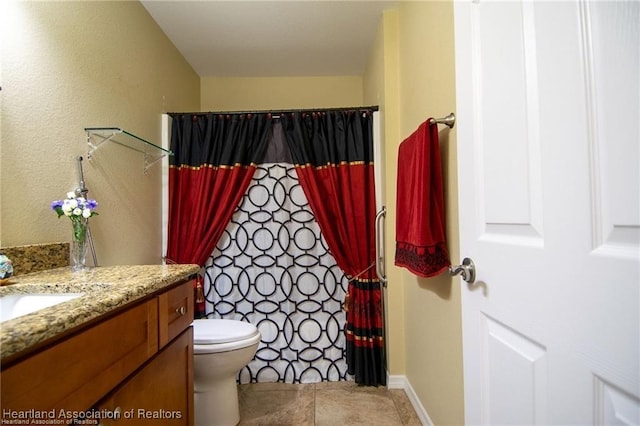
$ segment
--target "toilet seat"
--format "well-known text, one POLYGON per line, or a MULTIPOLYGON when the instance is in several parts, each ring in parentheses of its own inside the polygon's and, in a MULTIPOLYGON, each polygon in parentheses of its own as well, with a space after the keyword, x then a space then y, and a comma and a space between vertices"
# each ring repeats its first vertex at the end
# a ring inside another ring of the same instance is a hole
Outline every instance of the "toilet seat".
POLYGON ((199 319, 193 321, 194 339, 194 354, 215 353, 235 350, 251 346, 259 342, 261 336, 256 326, 250 323, 242 321, 221 319, 199 319))

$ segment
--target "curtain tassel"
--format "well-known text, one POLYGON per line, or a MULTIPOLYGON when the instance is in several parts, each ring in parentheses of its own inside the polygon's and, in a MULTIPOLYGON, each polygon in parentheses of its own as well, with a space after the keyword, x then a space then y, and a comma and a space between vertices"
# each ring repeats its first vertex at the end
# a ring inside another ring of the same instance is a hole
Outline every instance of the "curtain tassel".
POLYGON ((198 276, 196 282, 196 294, 195 303, 204 303, 205 300, 202 282, 202 277, 198 276))

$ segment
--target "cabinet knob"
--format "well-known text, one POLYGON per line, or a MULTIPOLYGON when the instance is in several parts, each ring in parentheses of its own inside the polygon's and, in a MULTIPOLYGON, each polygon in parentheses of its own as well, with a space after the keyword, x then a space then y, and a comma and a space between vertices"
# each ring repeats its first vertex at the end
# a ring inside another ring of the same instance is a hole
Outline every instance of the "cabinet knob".
MULTIPOLYGON (((114 409, 112 415, 113 413, 112 420, 115 421, 116 421, 121 418, 121 413, 122 411, 120 406, 119 406, 114 409)), ((107 426, 102 422, 101 422, 96 425, 98 426, 107 426)))
POLYGON ((178 307, 180 308, 176 308, 176 313, 178 313, 180 315, 184 315, 186 312, 186 308, 183 306, 178 307))

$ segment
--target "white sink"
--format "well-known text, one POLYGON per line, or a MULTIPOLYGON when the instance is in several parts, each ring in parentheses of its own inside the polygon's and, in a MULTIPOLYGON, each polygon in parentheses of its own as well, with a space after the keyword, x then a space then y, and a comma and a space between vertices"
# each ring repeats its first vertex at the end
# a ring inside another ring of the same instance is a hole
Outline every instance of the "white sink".
POLYGON ((36 294, 31 293, 27 294, 13 294, 0 297, 0 323, 21 316, 77 298, 84 295, 84 293, 40 293, 36 294))

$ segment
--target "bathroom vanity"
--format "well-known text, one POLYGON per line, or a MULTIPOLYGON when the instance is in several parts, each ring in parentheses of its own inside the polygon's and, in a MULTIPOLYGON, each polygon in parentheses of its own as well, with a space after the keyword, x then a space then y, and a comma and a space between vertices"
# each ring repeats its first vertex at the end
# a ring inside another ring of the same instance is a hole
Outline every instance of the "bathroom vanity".
POLYGON ((191 324, 193 317, 193 276, 199 270, 197 265, 95 267, 79 274, 64 268, 16 277, 15 284, 0 288, 0 295, 74 293, 79 297, 0 323, 1 393, 2 421, 25 419, 41 419, 50 422, 40 424, 134 424, 193 425, 193 338, 191 324))

